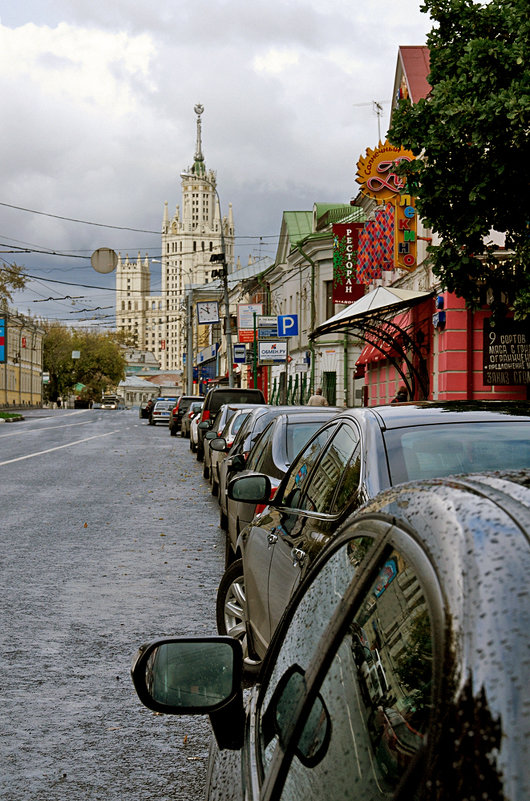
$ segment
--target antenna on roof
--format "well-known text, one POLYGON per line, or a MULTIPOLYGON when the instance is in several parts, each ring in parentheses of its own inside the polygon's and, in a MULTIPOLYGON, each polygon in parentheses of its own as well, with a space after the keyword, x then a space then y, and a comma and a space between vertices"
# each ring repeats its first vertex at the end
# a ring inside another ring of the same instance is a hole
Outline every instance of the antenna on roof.
POLYGON ((391 101, 384 100, 378 101, 374 100, 370 102, 356 103, 352 105, 355 107, 359 107, 372 105, 373 110, 377 116, 378 132, 378 141, 381 141, 381 118, 383 110, 383 104, 387 104, 391 101))

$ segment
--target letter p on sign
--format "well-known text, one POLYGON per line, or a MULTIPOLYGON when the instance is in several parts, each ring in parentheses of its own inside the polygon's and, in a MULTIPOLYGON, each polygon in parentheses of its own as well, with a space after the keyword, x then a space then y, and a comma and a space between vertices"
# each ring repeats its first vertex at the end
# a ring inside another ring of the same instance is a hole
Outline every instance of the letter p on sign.
POLYGON ((278 315, 278 336, 283 337, 298 336, 298 314, 293 314, 291 315, 278 315))

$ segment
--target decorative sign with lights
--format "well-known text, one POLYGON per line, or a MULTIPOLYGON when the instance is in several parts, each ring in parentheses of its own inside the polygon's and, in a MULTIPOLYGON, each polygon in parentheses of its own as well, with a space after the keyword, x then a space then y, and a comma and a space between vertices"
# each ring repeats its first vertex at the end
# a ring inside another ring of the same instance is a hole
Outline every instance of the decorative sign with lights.
POLYGON ((405 180, 395 172, 401 162, 415 160, 412 152, 386 142, 375 150, 368 148, 365 156, 360 158, 357 164, 357 180, 361 187, 361 192, 375 199, 380 204, 391 203, 394 207, 394 266, 398 269, 413 271, 417 265, 417 215, 414 197, 406 192, 405 180))
POLYGON ((395 169, 403 161, 411 161, 415 159, 412 152, 393 145, 387 141, 374 150, 368 147, 365 157, 361 156, 357 164, 357 181, 361 187, 361 192, 373 198, 380 204, 388 201, 394 202, 395 198, 405 187, 405 180, 396 174, 395 169))

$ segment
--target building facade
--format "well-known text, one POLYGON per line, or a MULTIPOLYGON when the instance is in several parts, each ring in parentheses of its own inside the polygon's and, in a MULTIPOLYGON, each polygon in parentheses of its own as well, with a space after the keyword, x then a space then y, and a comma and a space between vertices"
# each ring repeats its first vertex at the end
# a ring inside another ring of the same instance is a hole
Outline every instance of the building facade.
MULTIPOLYGON (((208 284, 212 284, 212 301, 219 298, 219 285, 212 276, 212 271, 219 269, 219 262, 211 261, 211 257, 224 252, 229 269, 234 262, 234 223, 231 203, 227 217, 222 218, 215 171, 207 169, 202 149, 201 117, 204 107, 196 104, 197 126, 196 147, 192 166, 181 173, 182 202, 171 216, 166 201, 163 214, 161 246, 161 292, 156 296, 150 294, 150 260, 139 255, 135 261, 119 256, 116 274, 116 328, 130 335, 135 346, 142 350, 150 351, 164 370, 185 370, 188 330, 193 324, 194 309, 188 297, 192 287, 201 287, 202 300, 208 300, 208 284)), ((212 325, 200 325, 193 344, 194 353, 210 345, 219 333, 212 325)))
POLYGON ((16 312, 0 311, 0 406, 5 407, 41 406, 42 400, 43 375, 42 368, 42 346, 44 331, 33 321, 16 312))

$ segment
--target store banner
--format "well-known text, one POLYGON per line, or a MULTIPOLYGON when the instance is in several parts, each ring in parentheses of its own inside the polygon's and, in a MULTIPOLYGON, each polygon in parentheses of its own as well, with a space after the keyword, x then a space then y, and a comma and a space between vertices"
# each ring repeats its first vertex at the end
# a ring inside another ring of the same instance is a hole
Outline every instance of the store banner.
POLYGON ((333 232, 333 286, 332 299, 333 303, 353 303, 364 295, 364 286, 357 282, 357 256, 359 235, 363 228, 363 223, 349 223, 347 224, 334 224, 332 228, 333 232))

